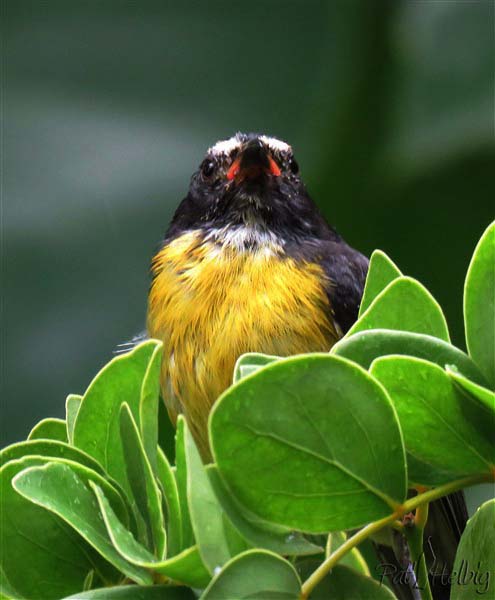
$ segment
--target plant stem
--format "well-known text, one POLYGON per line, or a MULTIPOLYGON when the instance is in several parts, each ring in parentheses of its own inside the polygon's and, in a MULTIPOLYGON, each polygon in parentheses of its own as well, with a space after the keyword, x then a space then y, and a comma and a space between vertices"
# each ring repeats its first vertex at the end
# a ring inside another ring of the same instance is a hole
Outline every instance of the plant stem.
POLYGON ((314 588, 326 575, 337 562, 354 547, 387 525, 396 520, 397 516, 395 513, 383 519, 369 524, 363 528, 346 541, 321 564, 302 585, 301 600, 305 600, 314 588))
POLYGON ((477 484, 495 481, 495 472, 493 473, 486 473, 470 476, 436 487, 407 500, 401 507, 400 514, 402 516, 414 510, 419 506, 431 502, 461 489, 477 484))
POLYGON ((348 539, 319 566, 302 585, 301 591, 300 600, 306 600, 311 592, 339 560, 353 548, 373 534, 410 512, 425 504, 463 488, 495 479, 495 474, 484 473, 471 476, 443 485, 420 494, 406 501, 396 509, 394 513, 378 521, 369 524, 348 539))
POLYGON ((417 588, 421 593, 421 597, 427 600, 433 600, 431 592, 426 564, 426 560, 423 549, 423 537, 424 527, 427 521, 429 504, 426 503, 419 506, 416 510, 414 521, 403 528, 403 532, 406 538, 409 549, 411 562, 416 575, 416 582, 417 588))

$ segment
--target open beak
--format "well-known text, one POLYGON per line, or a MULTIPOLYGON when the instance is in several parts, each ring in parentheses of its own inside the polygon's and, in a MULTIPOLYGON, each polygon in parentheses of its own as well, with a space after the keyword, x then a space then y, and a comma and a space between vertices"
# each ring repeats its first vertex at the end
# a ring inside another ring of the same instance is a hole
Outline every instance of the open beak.
POLYGON ((281 170, 271 155, 264 143, 256 139, 251 141, 246 145, 233 162, 226 175, 228 180, 234 180, 237 182, 241 182, 247 179, 255 179, 264 174, 277 177, 281 175, 281 170))

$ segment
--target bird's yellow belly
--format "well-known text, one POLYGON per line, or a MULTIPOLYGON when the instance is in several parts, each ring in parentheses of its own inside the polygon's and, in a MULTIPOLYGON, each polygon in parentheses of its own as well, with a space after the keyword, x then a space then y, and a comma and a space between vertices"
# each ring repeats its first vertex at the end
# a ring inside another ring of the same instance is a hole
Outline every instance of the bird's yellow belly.
POLYGON ((254 351, 283 356, 314 351, 327 351, 339 337, 333 323, 328 299, 323 284, 325 275, 319 265, 293 260, 267 245, 255 251, 240 251, 232 247, 221 247, 211 242, 201 242, 198 232, 189 232, 169 243, 157 254, 153 262, 154 278, 149 297, 148 330, 150 336, 162 340, 164 344, 161 385, 163 396, 173 422, 179 413, 183 413, 204 455, 208 455, 207 424, 209 410, 216 399, 231 383, 235 362, 241 354, 254 351))

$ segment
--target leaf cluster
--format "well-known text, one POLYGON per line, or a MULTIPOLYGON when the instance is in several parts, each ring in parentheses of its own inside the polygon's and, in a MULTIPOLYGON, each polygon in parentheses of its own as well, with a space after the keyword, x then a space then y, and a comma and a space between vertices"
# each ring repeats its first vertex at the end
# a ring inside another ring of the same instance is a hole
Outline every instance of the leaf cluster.
MULTIPOLYGON (((102 598, 183 600, 200 596, 202 600, 245 598, 394 598, 393 593, 370 577, 370 569, 358 546, 365 538, 434 499, 475 483, 494 480, 495 364, 495 227, 493 223, 480 239, 468 270, 464 293, 464 307, 467 353, 451 344, 447 324, 439 304, 419 282, 404 275, 382 251, 373 253, 358 322, 329 352, 283 358, 250 353, 239 358, 231 385, 218 400, 210 415, 209 434, 214 463, 204 465, 185 419, 178 420, 173 453, 162 451, 164 418, 158 419, 161 342, 149 340, 103 367, 83 396, 68 396, 65 420, 43 419, 26 440, 1 451, 1 592, 4 598, 102 598), (408 500, 411 488, 420 492, 408 500)), ((484 504, 470 521, 459 546, 457 561, 465 560, 488 567, 494 560, 493 526, 494 500, 484 504)), ((453 587, 452 599, 471 597, 472 588, 453 587)))

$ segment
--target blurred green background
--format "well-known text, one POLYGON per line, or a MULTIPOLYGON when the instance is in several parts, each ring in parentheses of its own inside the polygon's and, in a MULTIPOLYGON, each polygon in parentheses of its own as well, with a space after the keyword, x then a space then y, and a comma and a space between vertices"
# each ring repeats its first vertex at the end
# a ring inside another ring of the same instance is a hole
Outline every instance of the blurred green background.
POLYGON ((328 218, 351 244, 368 254, 378 246, 391 255, 403 270, 424 282, 446 310, 454 341, 462 347, 462 285, 467 264, 478 238, 493 216, 494 137, 493 118, 493 2, 303 1, 196 2, 8 0, 3 3, 3 222, 2 443, 24 438, 36 421, 46 416, 63 416, 66 393, 82 393, 98 369, 109 359, 115 346, 143 328, 150 258, 208 145, 239 130, 262 131, 292 143, 308 187, 328 218))

